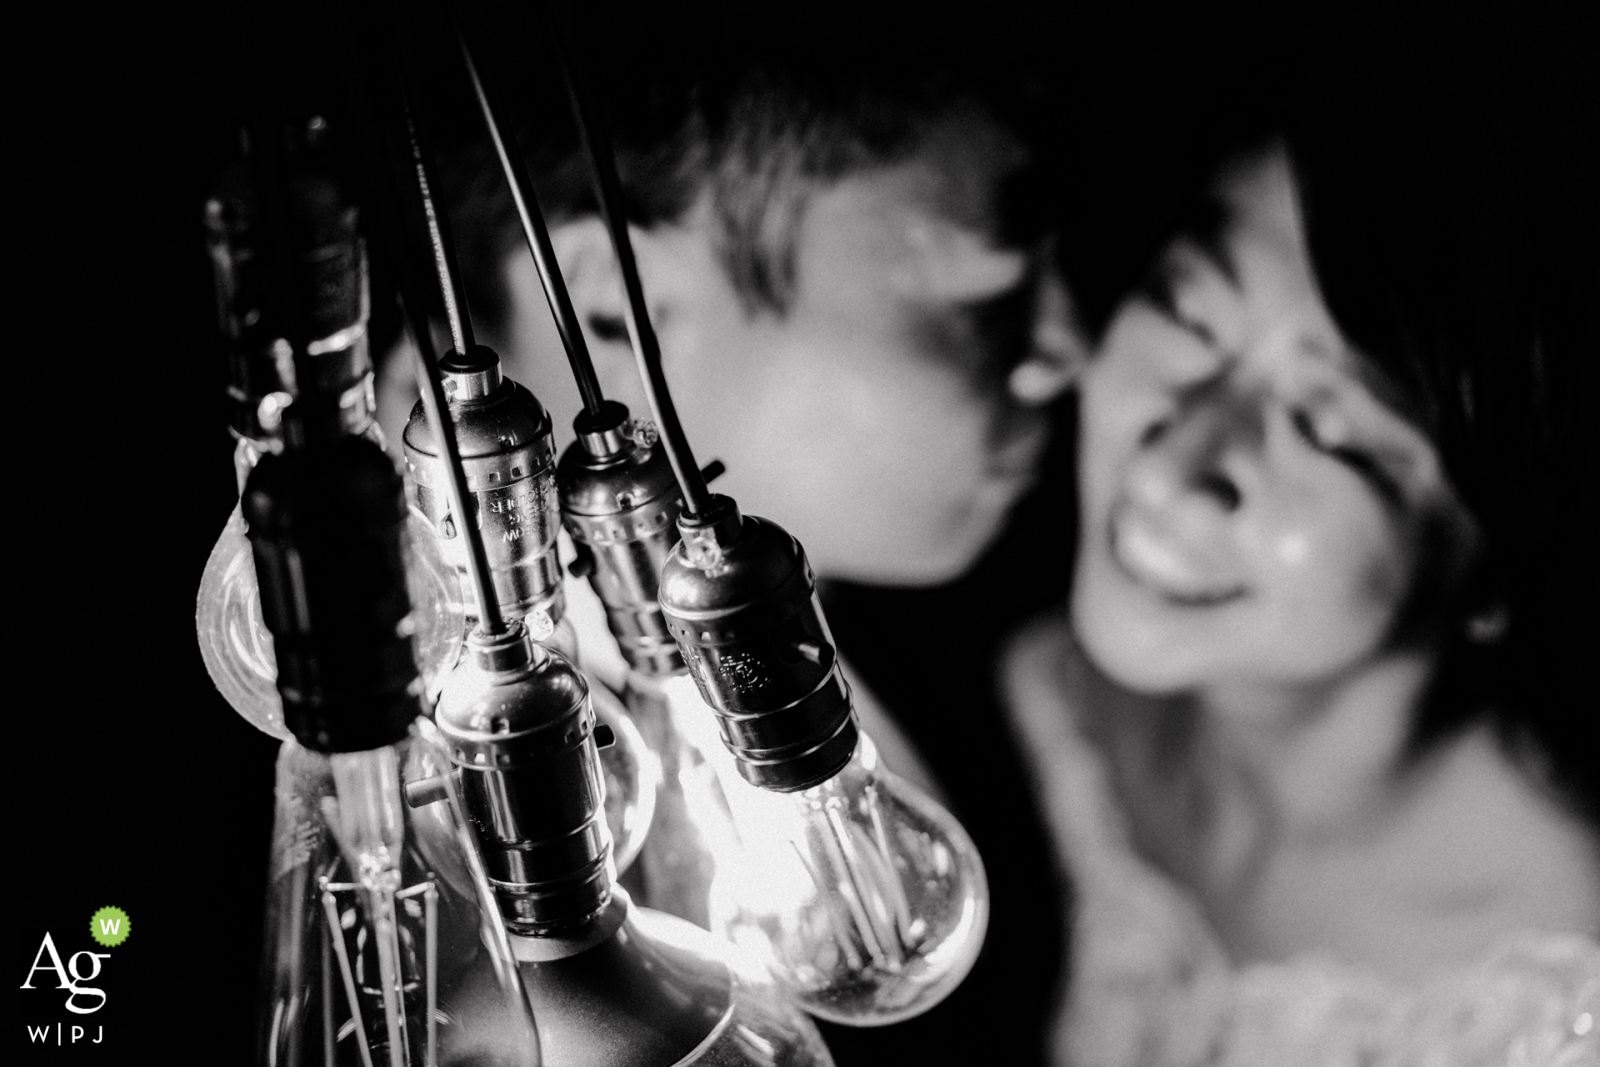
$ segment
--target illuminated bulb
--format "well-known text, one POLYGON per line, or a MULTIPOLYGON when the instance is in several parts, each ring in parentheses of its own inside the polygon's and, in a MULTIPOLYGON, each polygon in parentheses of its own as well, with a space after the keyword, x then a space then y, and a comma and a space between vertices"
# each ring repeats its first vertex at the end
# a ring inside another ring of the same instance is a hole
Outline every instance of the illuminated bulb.
POLYGON ((988 897, 982 862, 964 827, 916 787, 881 767, 872 741, 863 733, 851 762, 824 784, 796 793, 775 793, 749 785, 739 773, 692 678, 683 672, 654 685, 675 743, 662 762, 676 771, 675 788, 662 789, 662 798, 682 797, 684 818, 659 821, 657 828, 683 826, 675 842, 653 837, 641 861, 651 902, 714 931, 787 980, 808 1012, 848 1025, 891 1023, 914 1016, 941 1000, 960 983, 977 958, 987 921, 988 897))
POLYGON ((258 1062, 285 1067, 539 1066, 539 1038, 505 927, 463 816, 449 758, 422 710, 406 620, 406 508, 400 476, 379 447, 363 437, 335 436, 263 457, 250 476, 242 500, 266 623, 270 629, 286 725, 293 736, 279 751, 275 824, 267 899, 267 938, 258 1062))
POLYGON ((623 696, 652 750, 660 757, 661 777, 655 821, 638 859, 644 904, 712 930, 711 906, 713 882, 719 871, 741 854, 740 838, 718 771, 719 764, 733 765, 717 734, 714 717, 688 673, 682 669, 662 677, 632 670, 623 696))
POLYGON ((855 756, 845 768, 820 785, 795 793, 772 793, 747 784, 725 760, 720 780, 743 846, 720 864, 710 892, 711 928, 782 975, 811 1014, 847 1025, 884 1025, 912 1017, 937 1004, 965 978, 981 948, 988 917, 988 891, 980 857, 962 826, 918 788, 879 767, 872 740, 861 734, 855 756))
POLYGON ((701 697, 712 707, 724 754, 717 754, 706 724, 687 737, 716 771, 741 847, 725 859, 720 853, 710 895, 711 925, 771 967, 808 1012, 841 1024, 867 1026, 895 1023, 932 1008, 960 983, 978 956, 988 921, 988 888, 981 858, 958 822, 921 791, 879 768, 874 745, 861 733, 803 551, 794 539, 768 520, 742 516, 731 500, 718 496, 705 514, 678 519, 682 538, 662 571, 659 603, 701 697))
POLYGON ((614 863, 619 874, 627 870, 636 862, 653 831, 662 776, 661 761, 622 702, 601 682, 585 671, 590 687, 596 718, 607 734, 609 742, 599 753, 605 788, 604 811, 613 842, 614 863))
POLYGON ((460 788, 539 1026, 545 1061, 575 1067, 826 1067, 832 1062, 813 1024, 780 993, 770 976, 713 936, 681 920, 636 906, 613 882, 609 835, 601 815, 602 785, 589 690, 581 674, 563 656, 534 644, 521 623, 505 635, 470 634, 467 656, 448 681, 438 707, 437 724, 456 765, 460 788))

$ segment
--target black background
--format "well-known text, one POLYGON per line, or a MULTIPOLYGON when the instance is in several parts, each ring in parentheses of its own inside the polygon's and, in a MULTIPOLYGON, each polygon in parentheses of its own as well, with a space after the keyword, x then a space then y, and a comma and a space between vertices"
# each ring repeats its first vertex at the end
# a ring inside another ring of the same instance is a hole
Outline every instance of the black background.
POLYGON ((204 561, 233 503, 230 442, 225 430, 200 214, 225 99, 206 45, 218 28, 160 9, 66 10, 11 37, 13 130, 7 155, 14 188, 7 208, 10 350, 5 398, 13 477, 8 561, 11 622, 10 753, 22 770, 9 804, 16 833, 6 869, 13 888, 7 968, 16 990, 48 930, 64 957, 85 948, 110 953, 98 982, 109 1001, 94 1015, 70 1016, 46 972, 21 991, 2 1055, 46 1062, 128 1063, 140 1058, 246 1063, 250 1059, 275 743, 237 717, 208 682, 194 638, 194 599, 204 561), (106 1028, 99 1046, 31 1048, 21 1025, 60 1021, 106 1028), (122 946, 104 950, 89 939, 89 916, 110 903, 129 913, 133 934, 122 946))

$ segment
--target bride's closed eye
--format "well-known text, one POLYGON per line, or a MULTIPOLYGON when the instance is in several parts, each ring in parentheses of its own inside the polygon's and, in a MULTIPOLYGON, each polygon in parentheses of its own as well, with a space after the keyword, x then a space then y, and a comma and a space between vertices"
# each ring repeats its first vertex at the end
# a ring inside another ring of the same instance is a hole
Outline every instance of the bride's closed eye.
POLYGON ((1314 450, 1346 466, 1362 477, 1389 503, 1397 505, 1404 501, 1400 485, 1375 452, 1361 446, 1347 418, 1326 404, 1312 406, 1296 405, 1289 411, 1289 420, 1297 435, 1314 450))

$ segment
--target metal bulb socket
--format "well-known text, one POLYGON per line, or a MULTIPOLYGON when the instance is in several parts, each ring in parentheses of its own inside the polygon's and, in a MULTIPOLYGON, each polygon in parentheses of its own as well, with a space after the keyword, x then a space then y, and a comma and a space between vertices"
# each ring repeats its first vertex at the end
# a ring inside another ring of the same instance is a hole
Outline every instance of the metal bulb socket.
MULTIPOLYGON (((550 416, 530 391, 502 375, 498 356, 486 346, 474 346, 468 354, 450 352, 440 364, 471 500, 469 518, 452 514, 445 485, 447 475, 441 449, 419 400, 402 435, 406 465, 414 486, 416 505, 435 526, 447 559, 465 576, 468 565, 464 520, 480 528, 501 610, 509 617, 526 618, 536 640, 547 638, 566 611, 556 544, 559 520, 554 468, 555 455, 550 416)), ((463 582, 469 617, 479 614, 469 581, 463 582)))
POLYGON ((680 539, 662 571, 659 599, 668 626, 705 701, 716 711, 722 736, 744 778, 762 788, 784 792, 802 791, 829 779, 849 762, 859 733, 848 687, 840 672, 835 646, 817 599, 815 577, 798 542, 774 522, 741 514, 731 499, 718 495, 704 515, 679 518, 680 539))
POLYGON ((457 771, 461 797, 508 929, 527 936, 552 936, 593 919, 611 898, 611 842, 603 811, 604 790, 596 738, 596 722, 587 685, 579 671, 561 655, 535 643, 526 626, 516 621, 503 633, 491 636, 477 629, 468 637, 466 657, 446 681, 434 717, 457 771))
POLYGON ((587 578, 606 609, 609 627, 630 666, 655 677, 681 670, 684 661, 666 624, 658 598, 660 574, 678 538, 677 522, 682 497, 653 423, 632 420, 625 405, 608 400, 597 415, 579 414, 574 424, 578 439, 562 455, 556 474, 562 518, 579 554, 573 571, 587 578))
MULTIPOLYGON (((292 292, 284 292, 275 271, 247 158, 223 172, 205 206, 205 220, 219 324, 226 345, 229 423, 236 436, 263 443, 277 438, 281 413, 292 399, 317 396, 315 416, 327 433, 361 433, 375 417, 376 405, 367 328, 370 306, 367 258, 358 227, 360 211, 346 196, 317 135, 326 125, 316 120, 287 137, 286 189, 288 256, 294 272, 292 292), (301 368, 310 367, 315 380, 299 382, 294 351, 288 336, 289 307, 296 305, 308 345, 301 368)), ((308 405, 301 404, 301 419, 311 415, 308 405)))

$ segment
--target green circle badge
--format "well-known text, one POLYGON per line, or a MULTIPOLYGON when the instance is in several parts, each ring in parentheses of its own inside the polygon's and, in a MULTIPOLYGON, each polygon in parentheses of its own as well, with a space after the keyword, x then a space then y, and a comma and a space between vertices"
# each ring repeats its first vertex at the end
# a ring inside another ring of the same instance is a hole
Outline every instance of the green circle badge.
POLYGON ((116 906, 105 906, 96 911, 91 919, 91 935, 98 944, 107 947, 115 947, 126 941, 131 931, 131 922, 126 912, 116 906))

